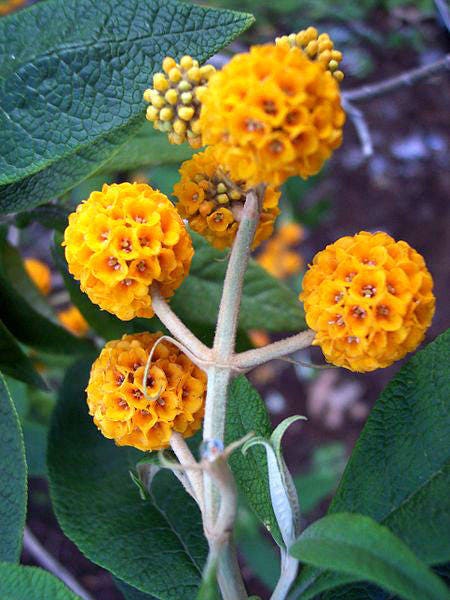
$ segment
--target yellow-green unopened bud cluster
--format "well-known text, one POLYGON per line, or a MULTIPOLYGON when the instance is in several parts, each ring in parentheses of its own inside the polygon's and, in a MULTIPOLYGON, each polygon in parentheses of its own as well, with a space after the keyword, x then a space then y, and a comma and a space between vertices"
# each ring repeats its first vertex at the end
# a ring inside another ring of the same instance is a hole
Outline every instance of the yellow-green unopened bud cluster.
POLYGON ((216 69, 211 65, 205 65, 200 67, 198 61, 189 56, 183 56, 178 64, 171 56, 164 59, 162 66, 164 72, 155 73, 153 77, 153 87, 148 89, 144 93, 144 100, 150 104, 147 110, 146 116, 148 120, 153 122, 155 128, 168 134, 169 141, 174 144, 180 144, 187 140, 193 148, 198 148, 202 145, 200 129, 198 118, 200 113, 201 103, 208 81, 216 69))
POLYGON ((308 28, 297 33, 293 33, 287 36, 278 37, 275 41, 277 45, 281 46, 294 47, 300 48, 310 59, 315 60, 324 64, 338 82, 342 81, 344 77, 343 71, 339 69, 340 63, 342 60, 342 53, 334 49, 334 44, 327 33, 319 34, 316 28, 312 27, 308 28))

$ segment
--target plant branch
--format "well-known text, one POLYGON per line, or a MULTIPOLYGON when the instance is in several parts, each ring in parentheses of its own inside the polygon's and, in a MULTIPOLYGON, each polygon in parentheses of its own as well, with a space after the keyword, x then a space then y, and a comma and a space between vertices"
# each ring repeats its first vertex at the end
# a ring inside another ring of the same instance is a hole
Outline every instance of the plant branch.
POLYGON ((25 550, 30 553, 34 560, 42 567, 54 575, 59 579, 78 596, 84 600, 95 600, 60 563, 43 547, 39 541, 33 534, 28 527, 25 526, 23 542, 25 550))
POLYGON ((185 441, 183 437, 178 432, 173 432, 171 436, 170 443, 172 449, 182 466, 186 468, 186 476, 191 487, 194 493, 194 496, 203 515, 204 509, 203 475, 199 469, 188 468, 196 463, 195 459, 185 441))
POLYGON ((361 144, 363 155, 367 158, 373 155, 373 145, 369 127, 362 111, 356 107, 344 96, 342 99, 342 106, 352 121, 361 144))
POLYGON ((280 359, 299 350, 309 347, 312 343, 315 336, 315 332, 311 330, 306 330, 295 335, 273 343, 264 347, 240 353, 234 356, 233 362, 237 368, 248 371, 271 360, 280 359))
POLYGON ((259 210, 260 199, 265 191, 262 190, 250 190, 245 201, 240 223, 231 253, 227 269, 219 311, 213 350, 219 362, 224 362, 234 351, 236 333, 242 293, 243 282, 249 259, 254 236, 259 220, 260 208, 259 210))
POLYGON ((344 100, 352 102, 355 101, 369 100, 383 95, 390 92, 395 91, 403 87, 408 87, 421 80, 446 70, 450 69, 450 54, 447 54, 445 57, 433 63, 407 71, 401 74, 377 83, 365 85, 356 89, 343 92, 342 96, 344 100))
POLYGON ((185 346, 191 350, 193 354, 198 356, 202 360, 206 361, 210 358, 211 350, 198 339, 184 324, 172 310, 162 295, 157 284, 152 284, 150 292, 152 301, 152 305, 154 312, 171 333, 176 338, 185 346))

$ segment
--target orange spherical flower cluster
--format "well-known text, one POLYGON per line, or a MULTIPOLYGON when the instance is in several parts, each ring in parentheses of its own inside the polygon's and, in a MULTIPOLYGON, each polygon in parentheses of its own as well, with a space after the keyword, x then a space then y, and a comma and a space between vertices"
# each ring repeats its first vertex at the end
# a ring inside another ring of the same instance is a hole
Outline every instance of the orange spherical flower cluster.
POLYGON ((32 258, 27 258, 24 262, 25 269, 28 275, 36 286, 40 291, 45 296, 49 294, 51 289, 51 272, 49 268, 46 264, 39 260, 32 258))
POLYGON ((6 15, 16 10, 22 6, 25 5, 27 0, 0 0, 0 16, 6 15))
POLYGON ((388 366, 416 348, 422 340, 434 314, 435 299, 432 292, 433 281, 422 257, 404 241, 397 242, 384 232, 373 233, 362 232, 352 237, 346 236, 328 246, 314 257, 313 263, 303 280, 303 291, 299 298, 304 302, 307 325, 317 333, 314 344, 321 347, 327 361, 354 371, 364 372, 388 366))
POLYGON ((191 436, 200 428, 204 411, 204 403, 206 387, 206 375, 183 353, 174 345, 165 341, 158 343, 153 353, 152 362, 144 385, 145 369, 149 354, 162 334, 141 333, 143 334, 124 335, 122 339, 108 342, 93 365, 87 390, 87 402, 95 423, 105 437, 112 439, 120 446, 129 445, 144 451, 159 450, 168 446, 173 431, 181 433, 185 437, 191 436))
POLYGON ((150 104, 147 110, 146 116, 148 120, 153 122, 155 128, 168 134, 169 141, 174 144, 182 144, 186 139, 193 148, 199 148, 201 144, 200 126, 198 121, 202 97, 209 79, 216 69, 211 65, 205 65, 200 67, 198 61, 189 56, 183 56, 178 65, 172 57, 165 57, 162 66, 164 72, 155 73, 153 77, 153 87, 148 89, 144 93, 144 100, 150 104))
POLYGON ((204 94, 200 118, 203 144, 219 144, 221 163, 227 166, 233 179, 243 179, 251 186, 262 182, 278 185, 294 174, 306 178, 318 172, 325 161, 341 143, 345 114, 341 107, 339 85, 322 63, 308 59, 300 49, 273 45, 253 46, 248 53, 236 55, 223 69, 212 76, 204 94))
POLYGON ((84 318, 80 311, 73 305, 68 308, 59 312, 58 314, 58 318, 61 323, 67 330, 76 335, 80 337, 84 336, 89 330, 89 325, 84 318))
MULTIPOLYGON (((221 151, 215 146, 210 146, 203 152, 195 154, 193 158, 183 163, 180 170, 181 179, 174 187, 174 195, 178 198, 177 209, 182 217, 188 220, 192 229, 202 235, 215 247, 221 249, 228 247, 232 244, 237 231, 242 210, 249 187, 244 180, 233 180, 227 169, 220 164, 221 151)), ((279 213, 278 204, 280 192, 272 186, 268 186, 265 191, 259 223, 254 237, 253 248, 271 235, 276 217, 279 213)))
POLYGON ((284 223, 272 238, 266 244, 263 250, 257 258, 258 263, 267 271, 276 278, 283 279, 287 278, 300 272, 303 266, 303 260, 301 256, 298 252, 293 250, 293 247, 300 243, 303 237, 303 228, 298 223, 284 223))
POLYGON ((332 74, 335 79, 339 82, 343 81, 344 75, 343 71, 339 69, 340 63, 343 57, 341 52, 334 49, 334 43, 326 32, 319 35, 317 28, 309 27, 305 30, 302 30, 296 34, 294 33, 287 36, 283 36, 276 38, 275 43, 280 46, 284 46, 290 48, 296 47, 301 49, 311 59, 322 63, 332 74))
POLYGON ((103 185, 102 192, 96 191, 69 216, 69 223, 64 236, 65 254, 71 274, 80 281, 80 287, 94 303, 125 321, 136 317, 153 317, 153 312, 149 287, 156 282, 164 298, 170 297, 188 274, 193 253, 192 242, 181 218, 167 197, 146 184, 122 184, 103 185))

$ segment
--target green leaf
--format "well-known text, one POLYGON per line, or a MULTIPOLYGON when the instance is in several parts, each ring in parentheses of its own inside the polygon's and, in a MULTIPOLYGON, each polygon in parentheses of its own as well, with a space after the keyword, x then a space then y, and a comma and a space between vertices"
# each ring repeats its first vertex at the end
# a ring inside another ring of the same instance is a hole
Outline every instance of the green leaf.
POLYGON ((91 352, 93 347, 89 341, 80 339, 71 334, 55 322, 56 318, 53 314, 50 307, 29 278, 24 268, 23 263, 16 250, 9 245, 3 238, 0 242, 0 294, 2 298, 2 303, 0 309, 0 317, 7 328, 22 343, 43 351, 56 353, 77 354, 91 352))
MULTIPOLYGON (((271 276, 251 259, 246 275, 239 322, 241 328, 245 330, 262 328, 272 332, 283 331, 301 331, 305 326, 302 307, 295 294, 285 285, 271 276)), ((191 232, 195 248, 195 252, 189 275, 176 293, 171 302, 173 309, 183 321, 195 321, 209 325, 215 325, 227 264, 227 253, 214 249, 200 236, 191 232)))
POLYGON ((365 580, 375 583, 407 600, 448 600, 450 596, 444 583, 416 557, 406 545, 386 528, 367 516, 347 513, 339 513, 324 517, 307 528, 290 548, 290 553, 300 561, 319 567, 349 574, 360 580, 365 580))
MULTIPOLYGON (((240 450, 234 452, 229 459, 230 466, 234 474, 240 491, 246 499, 249 505, 270 532, 279 545, 283 545, 282 538, 272 506, 270 494, 266 453, 262 447, 254 447, 249 449, 245 457, 240 450)), ((230 387, 227 408, 225 435, 225 445, 244 437, 249 431, 266 438, 270 437, 271 429, 269 417, 264 403, 259 394, 243 375, 234 380, 230 387)))
MULTIPOLYGON (((18 416, 5 381, 0 373, 0 456, 1 474, 0 497, 0 561, 18 562, 22 543, 22 538, 25 521, 27 497, 27 479, 24 444, 18 416)), ((5 597, 1 592, 2 578, 0 574, 0 597, 5 597)))
POLYGON ((23 351, 13 336, 0 320, 0 371, 7 375, 24 382, 42 389, 47 389, 46 383, 36 371, 30 359, 23 351))
POLYGON ((126 143, 119 150, 107 163, 103 165, 101 171, 111 172, 135 170, 146 167, 147 168, 162 165, 182 162, 192 157, 194 152, 188 144, 176 145, 171 144, 168 140, 167 135, 154 129, 151 123, 145 122, 140 128, 138 132, 126 143))
POLYGON ((46 463, 47 438, 48 432, 48 428, 40 423, 25 418, 22 422, 22 427, 25 447, 28 475, 34 477, 46 477, 47 472, 46 463))
POLYGON ((253 17, 246 14, 204 8, 171 0, 105 0, 101 3, 84 0, 48 0, 0 21, 0 145, 2 152, 0 159, 0 210, 10 212, 32 207, 66 191, 98 169, 138 131, 144 122, 145 105, 141 94, 151 82, 151 75, 159 69, 164 56, 191 54, 203 62, 252 24, 253 17))
POLYGON ((46 571, 36 567, 0 563, 0 597, 5 600, 79 600, 81 599, 73 593, 58 579, 46 571))
POLYGON ((156 600, 154 596, 151 596, 142 592, 120 580, 114 577, 113 578, 114 582, 123 595, 126 600, 156 600))
MULTIPOLYGON (((427 564, 446 563, 450 557, 450 538, 435 533, 450 529, 450 504, 448 490, 450 483, 450 448, 448 444, 448 433, 450 426, 450 412, 448 404, 450 344, 450 329, 409 360, 386 388, 377 402, 355 447, 335 496, 329 512, 354 512, 368 515, 386 526, 401 539, 427 564)), ((346 582, 330 573, 323 573, 308 566, 301 572, 298 585, 307 587, 306 600, 327 589, 331 589, 346 582)))
POLYGON ((157 474, 153 482, 150 497, 143 501, 129 474, 143 454, 132 449, 116 447, 113 441, 103 438, 88 415, 84 390, 87 384, 90 365, 84 362, 69 370, 61 390, 60 399, 54 414, 49 438, 48 461, 51 494, 56 514, 65 533, 89 559, 112 572, 117 577, 136 588, 161 600, 192 600, 200 583, 203 565, 207 551, 199 512, 194 502, 184 491, 172 474, 166 471, 157 474))
POLYGON ((450 387, 450 329, 411 359, 385 389, 372 412, 353 452, 329 512, 358 512, 368 515, 387 526, 410 547, 422 559, 431 565, 450 561, 450 539, 446 536, 436 536, 437 531, 450 530, 450 498, 447 492, 450 481, 450 447, 448 443, 448 433, 450 429, 450 409, 448 401, 448 391, 450 387))

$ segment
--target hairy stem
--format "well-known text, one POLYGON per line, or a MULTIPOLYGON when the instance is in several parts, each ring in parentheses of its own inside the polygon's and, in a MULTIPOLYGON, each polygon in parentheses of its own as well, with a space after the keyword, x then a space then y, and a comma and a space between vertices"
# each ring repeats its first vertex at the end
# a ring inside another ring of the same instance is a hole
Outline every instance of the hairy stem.
POLYGON ((295 335, 268 345, 264 347, 240 353, 234 356, 233 363, 236 367, 242 370, 250 370, 271 360, 282 358, 299 350, 309 347, 314 339, 316 333, 311 330, 306 330, 295 335))
POLYGON ((197 469, 189 468, 191 466, 196 464, 195 459, 181 434, 173 431, 170 441, 171 448, 182 466, 186 467, 185 476, 193 491, 194 496, 203 515, 204 507, 203 478, 201 471, 197 469))
POLYGON ((271 597, 270 600, 285 600, 290 589, 296 578, 298 571, 298 561, 289 555, 286 550, 282 550, 281 570, 279 579, 271 597))
MULTIPOLYGON (((232 368, 230 364, 234 351, 244 277, 251 251, 251 247, 259 218, 259 198, 256 190, 251 190, 247 195, 238 231, 232 249, 223 288, 213 348, 213 359, 216 364, 207 369, 208 381, 203 436, 204 442, 215 441, 223 446, 228 388, 232 377, 232 368)), ((227 493, 221 493, 222 502, 227 503, 219 505, 219 495, 214 479, 209 473, 204 472, 205 513, 205 529, 210 546, 210 552, 218 557, 219 584, 225 600, 239 600, 247 597, 238 566, 234 548, 231 544, 230 524, 219 522, 218 513, 220 520, 225 513, 234 522, 236 503, 234 483, 227 487, 227 493), (218 537, 216 535, 223 525, 226 534, 218 537), (228 494, 235 494, 232 505, 228 494)))
POLYGON ((219 311, 213 350, 219 362, 225 361, 234 351, 236 333, 242 293, 243 282, 249 259, 254 236, 259 219, 259 204, 258 193, 252 189, 247 195, 237 235, 231 253, 225 279, 219 311))
POLYGON ((161 294, 157 284, 153 284, 150 291, 152 300, 152 305, 154 312, 171 333, 176 338, 184 345, 191 350, 193 354, 207 361, 211 354, 211 350, 198 339, 184 324, 172 310, 161 294))

